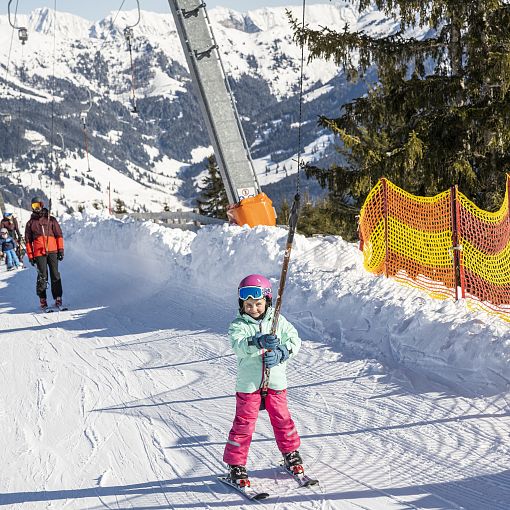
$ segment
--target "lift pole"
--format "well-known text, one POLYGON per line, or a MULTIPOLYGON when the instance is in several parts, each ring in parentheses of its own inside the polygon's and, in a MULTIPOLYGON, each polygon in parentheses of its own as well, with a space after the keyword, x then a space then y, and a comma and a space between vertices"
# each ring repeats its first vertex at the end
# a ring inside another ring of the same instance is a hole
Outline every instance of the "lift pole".
POLYGON ((267 211, 272 218, 265 217, 258 224, 275 225, 275 217, 271 202, 261 191, 256 175, 233 95, 227 80, 221 60, 218 45, 215 39, 204 2, 197 0, 168 0, 175 21, 177 30, 185 55, 195 89, 213 148, 229 202, 233 206, 245 199, 255 198, 256 206, 262 213, 259 218, 266 216, 267 211), (264 196, 257 200, 260 195, 264 196))

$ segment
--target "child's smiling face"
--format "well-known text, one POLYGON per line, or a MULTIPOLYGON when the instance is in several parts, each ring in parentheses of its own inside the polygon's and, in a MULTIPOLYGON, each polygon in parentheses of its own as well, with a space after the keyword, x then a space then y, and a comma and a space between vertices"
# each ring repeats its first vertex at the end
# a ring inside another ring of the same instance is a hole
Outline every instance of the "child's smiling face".
POLYGON ((256 299, 248 298, 243 303, 243 311, 252 317, 252 318, 257 319, 265 312, 266 308, 266 302, 265 298, 256 299))

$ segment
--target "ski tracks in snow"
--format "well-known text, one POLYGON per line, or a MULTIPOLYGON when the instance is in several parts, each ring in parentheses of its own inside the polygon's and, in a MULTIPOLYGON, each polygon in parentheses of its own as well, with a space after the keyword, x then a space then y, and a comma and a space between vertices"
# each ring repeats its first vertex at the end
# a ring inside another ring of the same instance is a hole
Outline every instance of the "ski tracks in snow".
MULTIPOLYGON (((9 508, 94 510, 115 509, 248 508, 251 504, 215 480, 226 469, 222 462, 223 447, 234 416, 234 388, 236 365, 225 331, 234 309, 218 312, 218 306, 180 286, 170 295, 162 291, 153 296, 158 308, 146 303, 119 306, 93 307, 47 315, 1 313, 1 348, 6 355, 0 371, 12 394, 3 395, 4 412, 0 416, 7 423, 0 444, 5 454, 0 505, 9 508)), ((319 327, 312 319, 305 331, 302 351, 289 367, 289 405, 302 439, 301 451, 307 471, 321 482, 316 489, 300 489, 279 467, 280 457, 266 413, 261 413, 251 447, 248 468, 255 486, 272 494, 260 507, 281 510, 383 510, 426 509, 507 510, 510 497, 510 473, 506 464, 510 426, 507 395, 463 396, 424 378, 417 383, 414 374, 389 369, 372 359, 348 359, 339 348, 321 343, 319 327)), ((18 308, 28 299, 20 289, 18 308)))

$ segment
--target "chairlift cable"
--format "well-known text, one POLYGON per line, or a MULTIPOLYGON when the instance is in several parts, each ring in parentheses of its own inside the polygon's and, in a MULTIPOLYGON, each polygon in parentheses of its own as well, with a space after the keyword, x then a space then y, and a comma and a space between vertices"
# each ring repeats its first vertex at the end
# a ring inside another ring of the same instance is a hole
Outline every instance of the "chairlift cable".
POLYGON ((82 123, 82 127, 84 135, 84 140, 86 155, 88 172, 90 173, 90 166, 88 146, 87 127, 86 120, 87 122, 87 116, 92 106, 92 98, 91 94, 90 89, 86 88, 89 95, 89 106, 87 110, 80 113, 80 119, 82 123))
MULTIPOLYGON (((7 86, 7 81, 10 63, 11 58, 11 54, 13 43, 14 33, 15 27, 12 27, 11 38, 9 48, 7 64, 5 71, 4 84, 6 88, 7 86)), ((19 0, 17 0, 16 5, 14 16, 15 21, 17 17, 17 15, 19 0)))
MULTIPOLYGON (((14 29, 18 30, 18 35, 19 39, 23 45, 24 45, 28 38, 28 32, 26 27, 16 26, 11 20, 10 11, 10 7, 13 0, 9 0, 8 5, 8 19, 9 23, 13 28, 14 29)), ((18 0, 17 1, 16 12, 17 10, 18 4, 18 0)), ((15 20, 16 22, 16 18, 15 16, 15 20)))
POLYGON ((56 51, 56 36, 57 14, 57 2, 58 1, 54 0, 54 21, 53 44, 53 54, 52 77, 52 87, 51 118, 50 141, 50 170, 53 171, 54 170, 53 166, 55 154, 54 153, 54 128, 55 106, 55 80, 56 82, 55 73, 56 51))
POLYGON ((132 33, 130 36, 126 36, 129 52, 130 57, 131 75, 131 80, 132 102, 132 113, 138 113, 137 111, 135 85, 135 72, 133 62, 132 52, 131 39, 131 38, 132 33))
MULTIPOLYGON (((10 5, 13 0, 9 0, 8 7, 8 20, 13 29, 11 40, 11 45, 9 51, 9 59, 6 71, 5 83, 7 84, 7 76, 12 46, 12 42, 14 30, 18 30, 19 35, 22 29, 24 34, 23 39, 20 34, 19 37, 22 44, 21 49, 21 65, 20 80, 22 83, 25 76, 24 71, 24 53, 25 43, 28 38, 26 28, 16 26, 17 15, 19 4, 19 0, 17 0, 16 5, 14 19, 14 24, 11 20, 10 5)), ((18 101, 18 119, 16 131, 16 142, 15 157, 12 158, 11 163, 11 175, 14 171, 15 160, 19 159, 20 145, 20 134, 21 112, 21 102, 22 90, 19 86, 18 101)))
MULTIPOLYGON (((53 5, 54 16, 53 25, 53 54, 51 82, 51 96, 50 119, 49 148, 48 152, 49 158, 49 174, 47 187, 49 188, 48 194, 49 198, 48 210, 51 211, 53 180, 53 174, 55 166, 55 151, 54 146, 55 124, 55 100, 56 78, 55 70, 56 62, 56 42, 57 20, 57 0, 54 0, 53 5)), ((44 170, 41 176, 40 183, 41 189, 43 186, 42 175, 44 174, 44 170)))
MULTIPOLYGON (((7 65, 6 65, 4 81, 4 87, 7 92, 7 82, 11 58, 11 54, 13 45, 14 31, 16 28, 10 21, 10 6, 11 0, 8 5, 8 12, 9 22, 12 27, 11 38, 9 48, 7 65)), ((17 132, 18 135, 16 149, 16 155, 19 147, 19 123, 20 117, 18 117, 17 132)), ((19 0, 17 0, 15 9, 14 18, 15 22, 16 22, 19 0)), ((13 172, 14 166, 14 158, 12 158, 11 165, 11 173, 13 172)), ((23 46, 22 48, 22 55, 23 53, 23 46)), ((18 106, 20 110, 20 105, 18 105, 18 106)))
POLYGON ((90 172, 90 163, 89 159, 88 142, 86 125, 84 122, 83 125, 84 141, 85 145, 86 157, 87 162, 88 172, 90 172))
MULTIPOLYGON (((112 26, 114 25, 117 18, 122 9, 123 6, 125 2, 125 0, 123 0, 113 20, 112 21, 112 26)), ((103 42, 98 51, 98 53, 100 53, 107 41, 106 37, 103 42)))
POLYGON ((139 0, 135 0, 137 1, 137 4, 138 18, 136 22, 136 23, 132 25, 128 25, 126 28, 132 29, 133 28, 139 24, 141 17, 140 7, 139 0))
POLYGON ((139 24, 141 16, 139 0, 137 0, 138 18, 135 24, 131 25, 127 25, 124 31, 124 35, 127 42, 130 57, 131 75, 132 81, 131 85, 132 93, 132 113, 137 113, 136 97, 136 93, 135 91, 136 87, 135 82, 135 72, 133 63, 132 50, 133 28, 139 24))
MULTIPOLYGON (((20 135, 21 113, 21 100, 22 92, 21 87, 19 87, 18 100, 18 119, 16 131, 16 143, 15 158, 12 158, 11 165, 11 173, 14 172, 14 162, 19 158, 20 146, 20 135)), ((23 81, 24 75, 24 45, 22 45, 21 50, 21 81, 23 81)))

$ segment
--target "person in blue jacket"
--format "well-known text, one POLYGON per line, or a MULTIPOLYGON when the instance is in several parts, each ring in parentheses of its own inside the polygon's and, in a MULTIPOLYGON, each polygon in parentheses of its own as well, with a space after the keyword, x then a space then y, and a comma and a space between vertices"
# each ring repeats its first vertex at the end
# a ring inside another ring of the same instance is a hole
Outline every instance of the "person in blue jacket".
POLYGON ((298 451, 300 440, 295 424, 290 415, 287 402, 287 383, 286 374, 287 362, 297 355, 301 345, 301 341, 295 328, 280 314, 275 336, 270 334, 274 313, 272 306, 272 293, 270 281, 262 275, 254 274, 244 278, 238 286, 239 313, 229 327, 228 335, 237 358, 236 413, 224 452, 223 460, 229 465, 228 479, 240 487, 250 486, 246 468, 247 457, 262 400, 261 390, 265 367, 270 369, 267 393, 264 399, 264 406, 268 413, 274 432, 277 445, 283 456, 287 469, 295 474, 303 473, 302 459, 298 451))
POLYGON ((17 245, 16 241, 9 235, 9 231, 5 228, 0 228, 0 238, 2 255, 5 256, 7 268, 8 271, 18 268, 22 270, 23 266, 20 262, 18 257, 16 253, 17 245))

